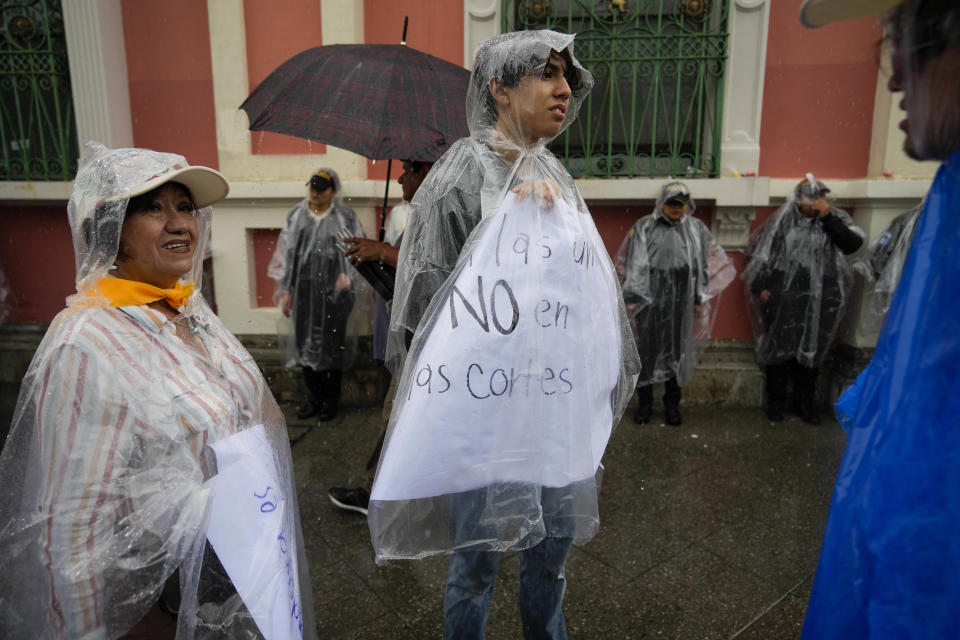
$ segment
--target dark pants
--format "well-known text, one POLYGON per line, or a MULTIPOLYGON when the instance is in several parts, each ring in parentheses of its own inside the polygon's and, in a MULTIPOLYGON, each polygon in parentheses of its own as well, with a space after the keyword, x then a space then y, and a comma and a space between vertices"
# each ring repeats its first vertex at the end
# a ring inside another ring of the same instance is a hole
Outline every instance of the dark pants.
MULTIPOLYGON (((665 407, 671 407, 678 408, 681 398, 681 388, 676 378, 670 378, 665 381, 665 392, 662 398, 665 407)), ((652 409, 653 401, 653 385, 637 386, 638 409, 652 409)))
POLYGON ((334 369, 319 371, 307 366, 303 366, 304 379, 310 399, 318 407, 329 407, 333 409, 337 409, 341 393, 341 385, 342 371, 334 369))
POLYGON ((793 400, 794 406, 815 408, 815 395, 818 372, 818 368, 812 368, 802 365, 794 359, 782 363, 766 365, 766 385, 767 405, 768 409, 782 411, 787 407, 787 391, 788 383, 792 378, 793 384, 793 400))
MULTIPOLYGON (((567 636, 562 609, 562 602, 565 589, 565 562, 572 543, 572 538, 548 538, 533 547, 520 551, 519 602, 524 638, 528 640, 565 640, 567 636)), ((502 553, 493 551, 465 551, 451 554, 444 600, 444 625, 446 639, 466 640, 482 639, 502 553)))

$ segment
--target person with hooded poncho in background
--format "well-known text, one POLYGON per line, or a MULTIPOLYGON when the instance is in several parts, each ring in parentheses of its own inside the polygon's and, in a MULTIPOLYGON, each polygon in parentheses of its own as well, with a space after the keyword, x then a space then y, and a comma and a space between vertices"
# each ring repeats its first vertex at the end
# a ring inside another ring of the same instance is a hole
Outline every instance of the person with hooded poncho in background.
MULTIPOLYGON (((343 242, 348 245, 345 251, 346 259, 356 266, 368 261, 378 261, 396 270, 400 244, 407 225, 416 213, 411 201, 432 166, 432 162, 403 160, 403 171, 397 179, 402 188, 403 201, 391 209, 384 234, 384 242, 358 237, 344 237, 343 242)), ((397 381, 396 377, 391 376, 383 400, 381 414, 383 422, 380 433, 365 466, 363 484, 355 487, 330 487, 328 497, 334 506, 366 516, 372 486, 392 408, 397 381)), ((374 331, 374 359, 383 361, 386 351, 386 340, 389 323, 389 313, 386 300, 377 292, 374 331)))
POLYGON ((377 561, 451 553, 443 605, 446 638, 482 638, 502 551, 520 551, 520 608, 525 638, 566 638, 561 602, 565 588, 565 561, 572 542, 589 540, 598 531, 597 474, 605 445, 633 390, 638 362, 615 271, 573 178, 544 146, 571 124, 594 80, 573 56, 573 36, 549 31, 525 31, 494 36, 478 46, 467 98, 467 121, 472 136, 457 141, 437 162, 413 199, 418 212, 402 241, 386 360, 400 378, 390 423, 371 496, 368 519, 377 561))
POLYGON ((686 185, 678 180, 664 184, 653 213, 638 220, 627 233, 615 259, 641 363, 637 389, 638 404, 634 417, 635 423, 644 424, 651 421, 654 383, 665 382, 664 404, 666 423, 675 427, 683 423, 679 408, 682 389, 691 379, 702 346, 709 339, 719 302, 719 295, 735 276, 735 268, 723 249, 716 244, 705 225, 692 215, 696 205, 686 185))
POLYGON ((344 236, 363 236, 363 230, 354 212, 335 196, 342 190, 339 177, 332 168, 320 168, 307 181, 308 197, 291 209, 268 268, 268 275, 276 281, 276 303, 284 315, 293 319, 293 337, 283 336, 281 342, 286 344, 286 366, 301 365, 307 393, 306 399, 297 409, 297 418, 304 419, 317 415, 320 422, 330 421, 337 416, 341 394, 343 370, 351 363, 355 348, 355 337, 349 337, 348 321, 352 312, 360 313, 365 305, 354 305, 365 300, 366 283, 345 258, 340 240, 344 236))
POLYGON ((847 213, 832 206, 826 197, 830 190, 810 173, 806 178, 797 184, 790 198, 759 230, 751 241, 748 264, 743 275, 747 285, 748 301, 754 333, 757 337, 756 350, 758 362, 765 368, 766 414, 771 421, 783 421, 787 400, 787 385, 791 378, 793 383, 793 409, 807 424, 821 424, 815 404, 816 386, 819 369, 827 356, 849 298, 852 281, 852 269, 846 257, 858 250, 863 243, 864 235, 847 213))
POLYGON ((879 330, 901 275, 912 241, 917 222, 923 207, 922 203, 897 216, 869 248, 866 254, 854 262, 852 267, 864 277, 868 284, 865 326, 874 330, 879 330))
POLYGON ((198 287, 213 205, 228 194, 227 181, 213 169, 189 166, 182 156, 143 149, 111 149, 89 142, 79 163, 67 209, 76 255, 76 292, 52 322, 24 377, 10 433, 0 459, 0 636, 9 639, 154 637, 202 638, 260 638, 275 623, 306 637, 314 637, 310 584, 300 526, 288 438, 283 416, 253 358, 210 310, 198 287), (269 478, 270 492, 244 483, 243 478, 269 478), (281 592, 259 588, 269 583, 290 585, 281 592))
POLYGON ((866 638, 930 639, 956 637, 960 590, 960 428, 960 219, 960 6, 955 0, 886 0, 869 3, 808 1, 803 14, 809 25, 891 11, 884 20, 892 61, 888 89, 902 94, 904 150, 912 159, 942 162, 924 201, 906 260, 869 365, 852 388, 844 393, 852 407, 846 450, 840 464, 803 629, 804 640, 866 638))

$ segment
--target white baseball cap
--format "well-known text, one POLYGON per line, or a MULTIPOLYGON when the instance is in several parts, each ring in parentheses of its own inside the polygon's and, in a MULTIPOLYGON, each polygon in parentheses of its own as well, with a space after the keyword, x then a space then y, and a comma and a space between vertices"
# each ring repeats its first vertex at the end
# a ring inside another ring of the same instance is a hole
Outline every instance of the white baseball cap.
POLYGON ((855 18, 884 15, 902 2, 904 0, 805 0, 800 10, 799 17, 802 24, 809 28, 820 27, 835 22, 855 18))
POLYGON ((168 182, 174 181, 182 184, 188 188, 198 208, 202 208, 216 203, 225 198, 229 191, 229 185, 224 176, 214 169, 202 166, 186 166, 169 170, 152 177, 146 181, 135 186, 129 193, 124 195, 131 198, 148 192, 157 187, 168 182))

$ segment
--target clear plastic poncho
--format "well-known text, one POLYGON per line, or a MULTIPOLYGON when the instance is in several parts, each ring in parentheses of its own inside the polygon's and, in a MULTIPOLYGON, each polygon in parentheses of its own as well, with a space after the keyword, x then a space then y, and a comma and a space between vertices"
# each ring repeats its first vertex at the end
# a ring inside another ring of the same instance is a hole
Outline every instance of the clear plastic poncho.
POLYGON ((915 228, 923 207, 923 203, 897 216, 869 248, 866 254, 854 262, 853 266, 872 286, 867 287, 868 297, 866 307, 867 315, 864 321, 866 326, 879 330, 899 281, 912 241, 915 228))
MULTIPOLYGON (((329 209, 319 216, 310 211, 309 202, 306 198, 293 208, 289 214, 268 267, 268 275, 276 281, 275 299, 285 292, 292 295, 292 336, 281 331, 281 345, 286 355, 285 365, 289 367, 299 364, 316 370, 343 369, 350 366, 356 351, 357 322, 350 322, 351 316, 365 316, 369 306, 366 293, 370 290, 364 279, 346 260, 340 238, 345 236, 362 237, 364 233, 355 213, 336 198, 329 209)), ((333 169, 322 169, 334 177, 336 191, 340 190, 339 179, 333 169)))
MULTIPOLYGON (((283 417, 252 357, 209 309, 198 288, 171 321, 144 305, 114 308, 91 290, 113 263, 130 192, 150 179, 188 165, 183 157, 139 149, 111 149, 89 142, 81 159, 68 206, 77 260, 77 291, 51 324, 24 377, 11 429, 0 459, 0 634, 5 638, 118 638, 136 625, 164 593, 166 602, 179 607, 177 638, 256 638, 282 606, 279 623, 314 636, 309 576, 303 548, 288 440, 283 417), (269 478, 271 492, 243 483, 269 478)), ((210 206, 196 211, 199 230, 194 256, 202 256, 209 234, 210 206)), ((201 260, 182 279, 199 283, 201 260)))
POLYGON ((799 208, 797 192, 754 234, 748 253, 749 261, 743 275, 747 288, 748 307, 755 336, 757 361, 762 365, 779 363, 794 359, 805 367, 818 367, 825 361, 849 298, 852 281, 852 269, 844 252, 835 240, 841 234, 846 241, 852 232, 862 239, 864 235, 847 213, 832 206, 828 215, 822 219, 818 216, 804 217, 799 208), (763 291, 770 292, 767 301, 763 300, 763 291))
POLYGON ((735 277, 735 268, 723 248, 716 244, 703 222, 692 216, 696 204, 691 198, 686 214, 678 221, 671 221, 662 211, 663 198, 662 194, 653 213, 636 221, 628 232, 617 253, 615 260, 641 363, 638 385, 647 385, 673 378, 682 386, 689 382, 702 350, 710 339, 719 306, 719 296, 735 277))
POLYGON ((638 362, 613 265, 572 177, 543 145, 571 123, 593 81, 572 55, 573 37, 545 30, 498 35, 479 45, 466 103, 471 137, 457 141, 434 166, 414 198, 418 213, 403 236, 387 357, 400 379, 369 507, 369 524, 377 559, 414 558, 458 550, 510 550, 531 547, 547 536, 588 540, 598 530, 597 473, 606 443, 634 388, 638 362), (557 67, 546 66, 552 51, 566 53, 572 93, 567 103, 557 67), (497 108, 487 88, 491 78, 510 102, 497 108), (554 120, 548 137, 533 135, 540 116, 554 120), (562 126, 550 111, 559 101, 567 105, 562 126))

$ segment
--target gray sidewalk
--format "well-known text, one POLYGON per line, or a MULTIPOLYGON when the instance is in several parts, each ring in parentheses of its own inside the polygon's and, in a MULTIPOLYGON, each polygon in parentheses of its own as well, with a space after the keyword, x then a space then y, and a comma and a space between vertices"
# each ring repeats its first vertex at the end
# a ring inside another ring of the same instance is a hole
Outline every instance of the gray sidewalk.
MULTIPOLYGON (((601 527, 596 539, 571 551, 567 566, 568 587, 564 608, 570 638, 732 638, 756 640, 796 638, 800 632, 834 480, 846 439, 838 424, 828 418, 823 426, 813 428, 792 417, 779 424, 770 424, 759 410, 727 410, 704 406, 684 409, 685 424, 680 428, 663 427, 656 413, 652 424, 638 426, 627 416, 613 435, 605 457, 606 472, 600 499, 601 527)), ((352 486, 362 482, 362 468, 379 431, 379 410, 346 410, 334 422, 312 427, 289 423, 304 532, 311 569, 318 631, 320 638, 419 639, 442 637, 442 597, 447 565, 446 556, 376 567, 365 517, 333 508, 325 494, 330 485, 352 486)), ((518 556, 504 557, 486 631, 489 639, 521 638, 517 600, 518 556)))

